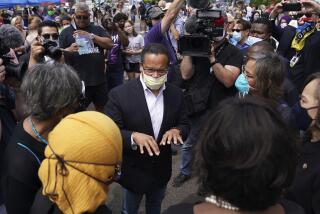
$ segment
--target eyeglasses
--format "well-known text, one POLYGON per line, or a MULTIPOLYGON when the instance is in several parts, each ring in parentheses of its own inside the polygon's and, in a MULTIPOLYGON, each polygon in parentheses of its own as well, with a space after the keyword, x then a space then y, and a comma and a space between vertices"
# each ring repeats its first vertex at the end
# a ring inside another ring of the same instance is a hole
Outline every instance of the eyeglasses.
POLYGON ((233 32, 237 31, 235 32, 241 32, 241 30, 239 29, 232 29, 232 33, 233 32))
POLYGON ((167 74, 168 70, 169 69, 159 69, 147 68, 143 67, 144 72, 151 75, 154 73, 157 73, 162 76, 163 75, 167 74))
POLYGON ((59 34, 55 33, 53 34, 43 34, 42 37, 46 40, 47 40, 51 38, 53 40, 57 40, 59 38, 59 34))
POLYGON ((89 18, 89 16, 85 16, 78 15, 74 16, 77 18, 75 19, 84 20, 88 20, 89 18))

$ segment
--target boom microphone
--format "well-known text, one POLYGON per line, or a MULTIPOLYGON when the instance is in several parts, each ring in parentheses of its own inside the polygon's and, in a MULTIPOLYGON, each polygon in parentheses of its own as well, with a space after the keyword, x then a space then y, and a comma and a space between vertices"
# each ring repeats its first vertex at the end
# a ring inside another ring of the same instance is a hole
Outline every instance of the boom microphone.
POLYGON ((209 5, 209 0, 189 0, 187 1, 188 3, 192 8, 201 9, 207 8, 209 5))

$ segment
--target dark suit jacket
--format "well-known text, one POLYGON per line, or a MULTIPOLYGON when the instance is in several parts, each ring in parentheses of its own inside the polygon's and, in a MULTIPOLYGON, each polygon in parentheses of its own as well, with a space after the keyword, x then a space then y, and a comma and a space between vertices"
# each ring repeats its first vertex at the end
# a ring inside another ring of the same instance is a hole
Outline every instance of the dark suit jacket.
MULTIPOLYGON (((145 193, 151 190, 154 186, 163 187, 170 180, 172 167, 171 149, 171 145, 159 146, 160 150, 160 155, 151 157, 146 153, 140 155, 140 150, 133 150, 131 146, 131 136, 132 132, 138 132, 154 136, 150 115, 146 101, 142 84, 139 79, 135 79, 112 90, 109 94, 109 100, 107 104, 107 114, 116 122, 120 129, 123 139, 123 155, 122 172, 119 183, 125 188, 137 193, 145 193)), ((189 131, 189 125, 184 104, 182 91, 178 88, 170 84, 166 83, 166 88, 163 92, 164 98, 164 115, 160 131, 156 142, 159 144, 164 133, 174 127, 178 127, 182 133, 183 140, 185 140, 189 131)))

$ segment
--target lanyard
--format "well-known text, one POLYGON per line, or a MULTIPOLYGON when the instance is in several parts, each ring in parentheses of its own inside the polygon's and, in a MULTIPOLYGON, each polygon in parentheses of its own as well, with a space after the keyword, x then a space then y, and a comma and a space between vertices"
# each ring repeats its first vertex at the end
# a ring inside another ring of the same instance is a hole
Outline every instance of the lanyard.
POLYGON ((46 139, 37 131, 30 115, 29 120, 29 121, 31 125, 32 129, 34 133, 41 141, 43 143, 47 145, 48 145, 48 143, 46 139))

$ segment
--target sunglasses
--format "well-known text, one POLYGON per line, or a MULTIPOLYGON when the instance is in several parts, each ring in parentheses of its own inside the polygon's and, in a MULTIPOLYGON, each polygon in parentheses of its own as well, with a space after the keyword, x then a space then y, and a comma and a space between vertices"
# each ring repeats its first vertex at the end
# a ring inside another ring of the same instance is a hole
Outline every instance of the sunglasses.
POLYGON ((239 29, 232 29, 232 33, 233 32, 237 31, 235 32, 241 32, 241 30, 239 29))
POLYGON ((75 16, 77 18, 75 19, 84 20, 88 20, 89 18, 89 16, 84 16, 79 15, 75 16))
POLYGON ((42 37, 46 40, 50 40, 48 39, 52 38, 52 40, 57 40, 59 38, 59 34, 55 33, 53 34, 43 34, 42 37))

